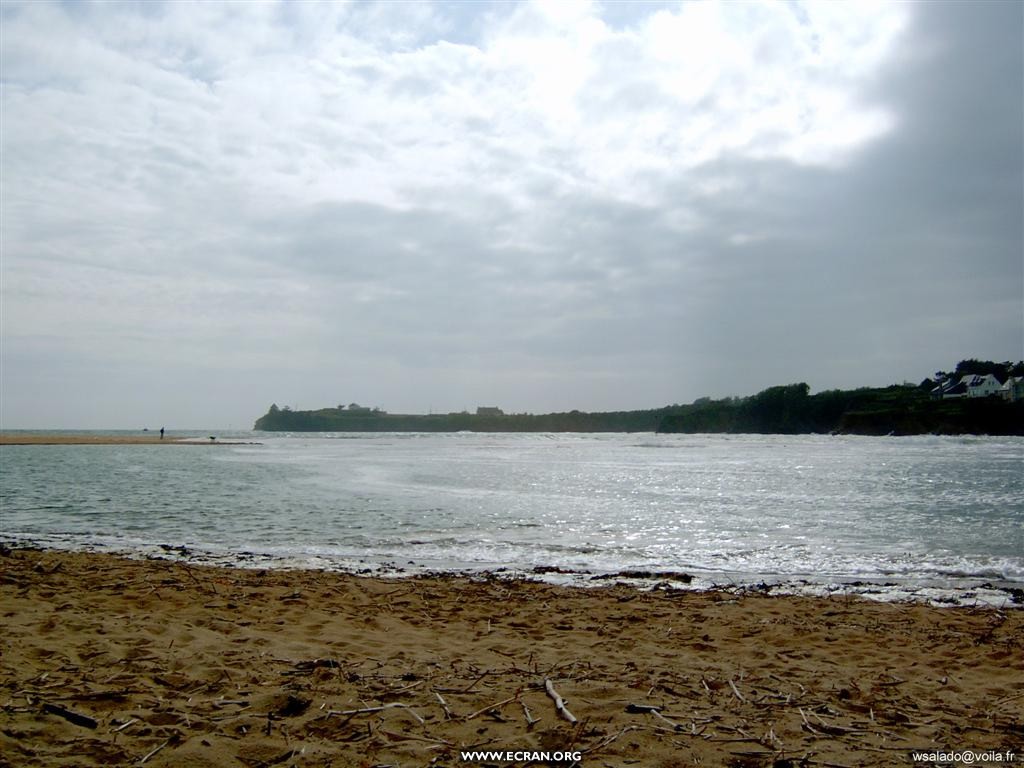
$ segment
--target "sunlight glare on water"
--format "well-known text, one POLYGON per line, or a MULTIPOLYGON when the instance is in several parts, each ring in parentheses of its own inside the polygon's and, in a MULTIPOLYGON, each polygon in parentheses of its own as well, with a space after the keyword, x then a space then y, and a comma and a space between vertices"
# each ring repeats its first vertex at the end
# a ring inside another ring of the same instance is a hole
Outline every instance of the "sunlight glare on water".
POLYGON ((261 436, 261 444, 212 448, 153 446, 5 446, 0 449, 2 539, 65 547, 149 551, 163 544, 226 557, 249 553, 320 565, 391 562, 430 568, 531 568, 538 565, 597 571, 650 568, 790 577, 936 578, 961 576, 1024 581, 1024 439, 1009 438, 650 435, 372 434, 261 436))

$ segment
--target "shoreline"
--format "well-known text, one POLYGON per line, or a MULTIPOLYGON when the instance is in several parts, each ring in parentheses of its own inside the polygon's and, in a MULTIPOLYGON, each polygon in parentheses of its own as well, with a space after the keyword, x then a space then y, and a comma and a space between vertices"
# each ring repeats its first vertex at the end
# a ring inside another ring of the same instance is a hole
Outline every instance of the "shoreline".
POLYGON ((155 543, 135 548, 126 548, 10 537, 0 533, 0 555, 12 551, 56 552, 72 554, 94 554, 130 560, 175 562, 191 567, 288 572, 318 572, 397 581, 421 578, 484 578, 508 581, 527 581, 570 589, 592 589, 617 584, 641 591, 656 590, 703 593, 758 594, 768 597, 859 598, 880 603, 929 605, 933 607, 988 608, 1003 610, 1024 609, 1024 582, 991 575, 916 577, 902 575, 774 574, 665 570, 647 566, 615 570, 588 570, 549 565, 521 568, 491 564, 481 565, 429 562, 365 556, 287 555, 246 551, 218 553, 183 545, 155 543))
POLYGON ((632 763, 663 768, 695 763, 759 768, 777 765, 907 766, 911 749, 1024 751, 1024 612, 879 603, 852 597, 785 597, 747 593, 641 590, 616 583, 585 590, 488 576, 417 576, 396 580, 319 571, 253 570, 62 551, 0 550, 0 609, 6 621, 0 668, 0 753, 20 765, 108 765, 145 761, 152 766, 355 765, 478 765, 459 761, 459 749, 581 751, 583 766, 632 763), (578 723, 561 718, 543 685, 548 679, 578 723))

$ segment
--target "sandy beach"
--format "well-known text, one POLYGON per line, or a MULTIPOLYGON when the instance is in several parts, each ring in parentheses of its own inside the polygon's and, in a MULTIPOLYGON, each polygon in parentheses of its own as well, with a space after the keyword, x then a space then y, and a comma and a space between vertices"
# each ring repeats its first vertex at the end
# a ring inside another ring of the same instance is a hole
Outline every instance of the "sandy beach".
POLYGON ((436 577, 381 579, 312 571, 262 571, 194 566, 159 560, 130 560, 107 555, 5 549, 0 558, 0 610, 4 626, 0 664, 0 766, 313 766, 525 765, 542 752, 577 752, 582 766, 907 766, 913 749, 1024 751, 1024 611, 879 604, 852 598, 785 598, 722 592, 638 591, 622 584, 583 590, 495 578, 436 577), (461 760, 461 750, 520 751, 519 760, 461 760), (564 699, 561 714, 552 693, 564 699))

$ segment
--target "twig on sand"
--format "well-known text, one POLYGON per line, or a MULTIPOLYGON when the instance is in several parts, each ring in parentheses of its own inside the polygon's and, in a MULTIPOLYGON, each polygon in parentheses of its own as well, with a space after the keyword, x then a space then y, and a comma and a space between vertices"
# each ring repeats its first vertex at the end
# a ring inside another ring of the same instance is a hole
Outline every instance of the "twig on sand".
POLYGON ((687 730, 686 727, 679 723, 671 720, 663 715, 657 710, 652 710, 651 713, 656 717, 679 733, 687 730))
POLYGON ((388 690, 388 695, 394 695, 402 693, 417 687, 421 685, 426 681, 420 680, 399 688, 393 689, 388 690))
POLYGON ((116 733, 120 732, 127 728, 139 720, 136 718, 132 718, 127 721, 119 726, 111 730, 111 732, 116 733))
POLYGON ((555 689, 549 678, 544 680, 544 685, 546 693, 554 702, 556 710, 561 717, 567 721, 574 724, 577 722, 577 718, 568 710, 562 698, 555 689))
POLYGON ((435 737, 423 737, 408 733, 400 734, 379 727, 378 732, 382 733, 395 740, 411 740, 430 743, 436 745, 454 746, 451 742, 435 737))
POLYGON ((798 707, 798 710, 801 716, 803 722, 801 727, 814 735, 821 736, 822 732, 813 727, 807 718, 806 715, 801 707, 798 707))
POLYGON ((425 720, 409 707, 402 703, 395 702, 386 704, 380 706, 341 711, 335 710, 328 710, 327 716, 345 716, 352 717, 359 714, 368 714, 382 711, 394 708, 401 708, 407 710, 410 715, 421 724, 424 724, 425 720))
MULTIPOLYGON (((186 573, 196 584, 202 590, 204 587, 203 583, 197 578, 187 563, 183 562, 179 562, 179 565, 184 569, 186 573)), ((215 595, 219 595, 216 585, 211 581, 209 585, 215 595)))
POLYGON ((160 751, 171 743, 172 739, 169 738, 164 742, 152 750, 143 757, 138 761, 140 765, 146 762, 160 751))
POLYGON ((627 726, 619 731, 603 739, 599 742, 591 746, 581 750, 584 755, 604 748, 619 738, 626 733, 635 730, 639 730, 639 726, 627 726))
POLYGON ((993 702, 993 706, 998 706, 1020 698, 1024 697, 1024 692, 1008 696, 997 700, 993 702))
POLYGON ((438 691, 434 690, 434 695, 440 704, 444 712, 447 719, 453 719, 453 715, 445 699, 441 695, 438 691))
POLYGON ((490 670, 486 670, 475 679, 473 681, 469 686, 457 692, 460 693, 467 693, 471 691, 478 683, 486 677, 490 675, 495 674, 490 670))
POLYGON ((666 717, 661 712, 661 707, 654 705, 646 705, 629 703, 626 708, 627 712, 637 714, 635 713, 649 714, 653 715, 664 723, 671 727, 675 732, 682 732, 687 730, 685 726, 666 717))
POLYGON ((471 720, 482 714, 499 708, 502 706, 518 699, 520 694, 518 692, 513 696, 509 697, 500 701, 480 709, 465 717, 464 720, 467 721, 471 720))
POLYGON ((734 682, 730 679, 728 683, 736 697, 743 703, 747 703, 746 699, 740 692, 734 682))
POLYGON ((533 727, 536 723, 541 721, 537 718, 534 718, 528 707, 526 706, 525 702, 520 701, 521 706, 525 717, 527 722, 527 726, 528 730, 533 727))

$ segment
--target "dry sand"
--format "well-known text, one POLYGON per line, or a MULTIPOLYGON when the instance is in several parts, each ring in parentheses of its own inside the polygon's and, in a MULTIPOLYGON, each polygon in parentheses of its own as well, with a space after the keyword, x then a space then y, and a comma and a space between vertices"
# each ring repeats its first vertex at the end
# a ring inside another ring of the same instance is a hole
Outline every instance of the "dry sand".
POLYGON ((639 591, 622 585, 577 589, 493 578, 436 577, 389 580, 317 572, 253 571, 123 559, 108 555, 6 550, 0 555, 0 707, 0 766, 389 766, 526 765, 526 761, 461 762, 459 749, 581 751, 581 766, 911 766, 911 748, 1024 751, 1024 611, 878 604, 853 598, 779 598, 751 594, 639 591), (578 722, 563 720, 542 685, 548 679, 578 722))

